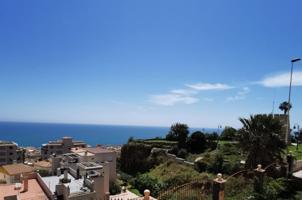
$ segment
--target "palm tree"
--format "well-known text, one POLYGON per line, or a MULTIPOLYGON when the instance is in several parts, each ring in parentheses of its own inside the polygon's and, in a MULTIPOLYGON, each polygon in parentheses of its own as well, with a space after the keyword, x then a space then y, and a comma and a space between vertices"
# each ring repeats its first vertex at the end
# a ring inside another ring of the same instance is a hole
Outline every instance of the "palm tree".
POLYGON ((280 121, 271 115, 251 115, 249 119, 239 118, 243 126, 239 131, 240 135, 239 140, 240 146, 243 151, 247 153, 246 167, 251 169, 255 168, 257 164, 262 164, 264 167, 274 162, 278 159, 280 160, 286 146, 284 141, 282 139, 282 125, 280 121))
POLYGON ((293 106, 286 101, 283 102, 279 105, 279 109, 285 113, 283 114, 287 114, 288 112, 292 107, 293 106))

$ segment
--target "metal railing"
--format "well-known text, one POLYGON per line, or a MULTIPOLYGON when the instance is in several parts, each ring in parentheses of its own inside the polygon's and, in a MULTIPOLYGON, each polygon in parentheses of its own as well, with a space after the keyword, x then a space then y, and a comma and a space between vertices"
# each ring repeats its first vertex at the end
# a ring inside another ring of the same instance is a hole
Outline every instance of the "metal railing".
POLYGON ((202 200, 206 199, 205 198, 205 193, 207 193, 207 191, 211 190, 211 183, 208 181, 200 180, 196 180, 182 185, 181 185, 160 193, 158 199, 159 200, 178 199, 183 199, 181 200, 187 199, 202 200))

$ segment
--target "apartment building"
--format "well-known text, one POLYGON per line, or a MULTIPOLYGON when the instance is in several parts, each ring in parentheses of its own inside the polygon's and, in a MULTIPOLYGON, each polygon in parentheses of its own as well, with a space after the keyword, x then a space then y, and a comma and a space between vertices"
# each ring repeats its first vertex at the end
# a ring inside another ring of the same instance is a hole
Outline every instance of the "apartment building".
POLYGON ((71 152, 71 149, 74 148, 83 148, 87 147, 87 144, 85 142, 81 141, 75 141, 70 137, 63 137, 62 140, 53 141, 49 141, 47 144, 43 144, 41 148, 41 155, 42 159, 46 159, 50 157, 50 156, 54 154, 59 155, 71 152))
POLYGON ((70 151, 80 156, 82 161, 95 162, 101 164, 107 163, 109 165, 110 171, 110 180, 113 181, 116 179, 116 166, 117 154, 115 151, 104 148, 100 146, 95 146, 97 147, 81 148, 74 148, 70 151))
POLYGON ((9 141, 0 141, 0 166, 14 163, 18 163, 23 162, 24 157, 23 152, 24 151, 20 148, 18 146, 15 142, 9 141))

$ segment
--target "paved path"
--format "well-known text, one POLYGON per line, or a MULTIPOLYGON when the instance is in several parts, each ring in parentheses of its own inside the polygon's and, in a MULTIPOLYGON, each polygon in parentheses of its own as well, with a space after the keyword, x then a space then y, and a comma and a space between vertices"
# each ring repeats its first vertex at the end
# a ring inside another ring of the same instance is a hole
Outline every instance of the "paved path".
POLYGON ((302 180, 302 170, 298 171, 294 173, 293 174, 294 177, 301 178, 302 180))

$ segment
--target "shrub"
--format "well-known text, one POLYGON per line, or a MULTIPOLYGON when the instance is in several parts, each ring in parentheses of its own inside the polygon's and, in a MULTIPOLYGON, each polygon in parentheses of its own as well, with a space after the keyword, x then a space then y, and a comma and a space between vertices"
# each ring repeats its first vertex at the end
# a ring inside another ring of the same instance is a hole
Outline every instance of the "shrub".
POLYGON ((223 167, 224 159, 222 154, 218 153, 216 154, 212 157, 211 157, 209 162, 208 171, 214 173, 222 173, 223 171, 223 167))
POLYGON ((187 150, 185 149, 180 149, 178 152, 177 156, 181 158, 186 158, 188 154, 187 150))
POLYGON ((201 131, 197 131, 193 133, 192 134, 189 138, 188 143, 188 145, 190 152, 195 153, 199 153, 203 152, 206 148, 206 144, 207 142, 204 133, 200 132, 201 131))
POLYGON ((167 152, 171 154, 177 155, 179 150, 177 145, 174 146, 167 152))
POLYGON ((162 187, 162 185, 157 179, 152 177, 147 174, 141 174, 140 176, 139 174, 133 182, 133 186, 139 190, 139 192, 143 194, 143 193, 145 189, 149 189, 151 191, 151 195, 155 197, 157 197, 162 187))
POLYGON ((111 195, 113 195, 121 193, 121 187, 120 183, 117 182, 119 181, 110 181, 109 187, 109 191, 111 195))
POLYGON ((208 169, 209 165, 209 164, 206 160, 202 159, 199 160, 194 163, 194 165, 195 169, 199 172, 204 172, 208 169))
POLYGON ((148 158, 150 154, 151 150, 151 147, 147 145, 135 143, 131 143, 129 144, 123 145, 122 149, 121 150, 121 155, 120 160, 121 170, 129 174, 136 174, 140 172, 144 172, 150 169, 150 163, 148 162, 148 158))

